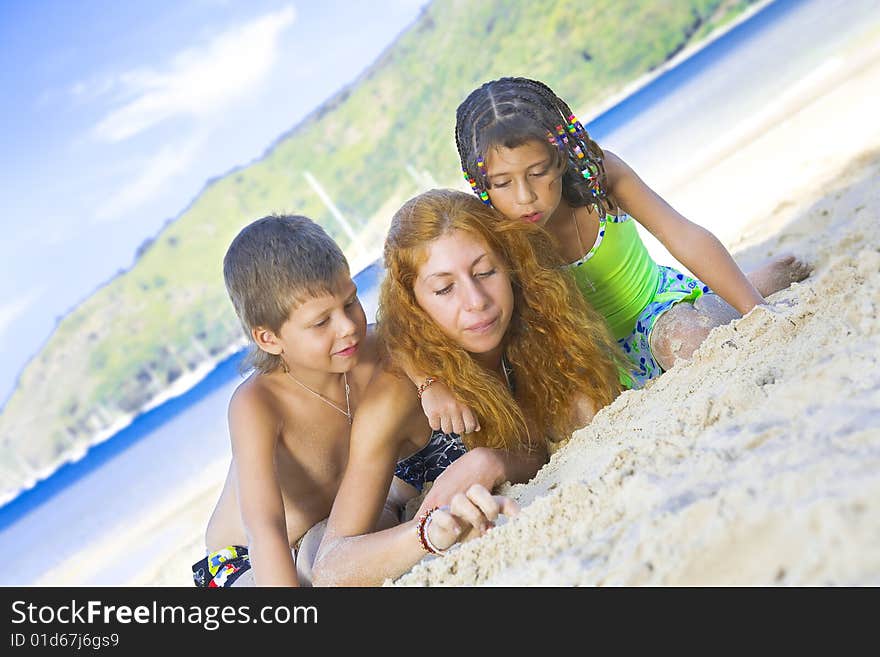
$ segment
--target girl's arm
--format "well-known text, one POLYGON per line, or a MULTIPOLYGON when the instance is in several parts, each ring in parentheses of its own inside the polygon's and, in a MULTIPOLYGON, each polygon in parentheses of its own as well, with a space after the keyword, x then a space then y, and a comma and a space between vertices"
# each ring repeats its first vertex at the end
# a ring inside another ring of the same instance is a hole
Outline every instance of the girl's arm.
POLYGON ((241 516, 248 539, 248 550, 257 586, 298 586, 295 563, 290 548, 284 507, 275 465, 275 446, 280 429, 277 418, 259 394, 259 390, 252 387, 239 387, 230 402, 228 416, 241 516))
POLYGON ((374 531, 388 493, 401 445, 406 439, 414 419, 425 425, 417 399, 408 382, 385 372, 380 372, 373 380, 357 411, 352 429, 348 461, 313 568, 313 584, 317 586, 380 585, 385 579, 400 576, 425 555, 416 532, 416 520, 378 532, 374 531))
POLYGON ((415 386, 422 389, 421 404, 424 414, 433 430, 441 430, 445 433, 455 433, 460 435, 480 430, 479 422, 470 407, 461 403, 456 399, 447 385, 442 381, 421 373, 405 368, 405 373, 415 386))
POLYGON ((665 246, 673 256, 722 298, 742 314, 746 314, 755 306, 765 303, 764 299, 738 266, 722 243, 708 230, 687 220, 641 180, 625 162, 609 151, 605 151, 605 165, 608 184, 608 192, 622 209, 635 218, 665 246))

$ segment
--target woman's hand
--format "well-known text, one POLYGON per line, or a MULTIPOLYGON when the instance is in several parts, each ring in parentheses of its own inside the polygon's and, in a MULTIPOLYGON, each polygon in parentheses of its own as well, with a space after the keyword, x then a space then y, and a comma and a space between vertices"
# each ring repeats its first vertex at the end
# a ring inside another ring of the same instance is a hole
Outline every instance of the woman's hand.
POLYGON ((481 485, 490 491, 505 480, 504 464, 503 459, 504 453, 499 450, 484 448, 476 448, 467 452, 447 467, 435 481, 426 495, 421 505, 420 512, 438 506, 448 505, 456 494, 464 492, 474 484, 481 485))
POLYGON ((493 495, 483 485, 475 484, 464 493, 459 493, 455 495, 448 506, 440 507, 431 513, 425 528, 426 534, 431 544, 442 550, 446 550, 457 542, 467 540, 476 536, 481 536, 494 526, 499 515, 513 516, 519 513, 520 506, 512 499, 501 495, 493 495))
POLYGON ((461 435, 480 430, 479 422, 471 409, 457 400, 446 384, 439 380, 435 380, 432 384, 423 390, 421 398, 422 408, 433 430, 441 430, 445 433, 454 433, 461 435))

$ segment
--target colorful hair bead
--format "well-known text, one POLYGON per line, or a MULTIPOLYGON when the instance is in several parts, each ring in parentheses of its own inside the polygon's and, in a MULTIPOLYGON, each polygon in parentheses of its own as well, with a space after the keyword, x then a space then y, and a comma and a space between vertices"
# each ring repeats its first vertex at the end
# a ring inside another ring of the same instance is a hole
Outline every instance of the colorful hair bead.
POLYGON ((586 178, 592 178, 598 176, 599 172, 599 168, 597 164, 591 160, 587 160, 584 168, 582 171, 582 175, 586 178))
POLYGON ((569 121, 569 131, 574 134, 575 133, 583 132, 585 131, 583 126, 573 113, 568 119, 569 121))
POLYGON ((477 184, 474 178, 470 175, 466 169, 462 169, 463 176, 473 190, 476 192, 477 188, 477 184))
MULTIPOLYGON (((463 168, 462 171, 464 177, 470 186, 472 190, 482 201, 485 205, 491 205, 488 194, 484 189, 481 189, 474 177, 468 173, 467 169, 463 168)), ((482 158, 478 158, 477 165, 480 169, 482 175, 486 172, 483 171, 484 165, 482 158)))

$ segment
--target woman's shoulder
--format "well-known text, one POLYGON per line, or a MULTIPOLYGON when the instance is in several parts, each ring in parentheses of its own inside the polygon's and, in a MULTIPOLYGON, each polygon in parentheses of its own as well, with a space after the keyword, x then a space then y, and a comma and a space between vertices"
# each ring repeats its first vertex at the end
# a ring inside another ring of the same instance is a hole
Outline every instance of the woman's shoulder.
POLYGON ((355 412, 352 433, 352 445, 373 453, 381 452, 398 455, 406 442, 418 442, 418 438, 423 438, 430 429, 413 385, 408 378, 385 367, 379 366, 355 412))
POLYGON ((396 371, 386 362, 382 360, 377 367, 368 385, 363 399, 358 408, 357 415, 364 417, 369 421, 382 425, 392 424, 400 426, 410 423, 413 417, 422 413, 416 390, 411 381, 404 375, 396 371))

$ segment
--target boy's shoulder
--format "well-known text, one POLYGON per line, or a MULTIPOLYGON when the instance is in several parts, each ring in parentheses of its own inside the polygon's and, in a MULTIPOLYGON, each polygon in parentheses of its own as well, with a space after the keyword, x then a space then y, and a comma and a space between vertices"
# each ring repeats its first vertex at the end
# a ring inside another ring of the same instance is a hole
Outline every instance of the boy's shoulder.
POLYGON ((268 383, 267 375, 257 372, 253 372, 241 383, 237 386, 230 399, 229 406, 229 415, 245 416, 267 420, 274 418, 280 419, 279 407, 276 395, 268 383))

